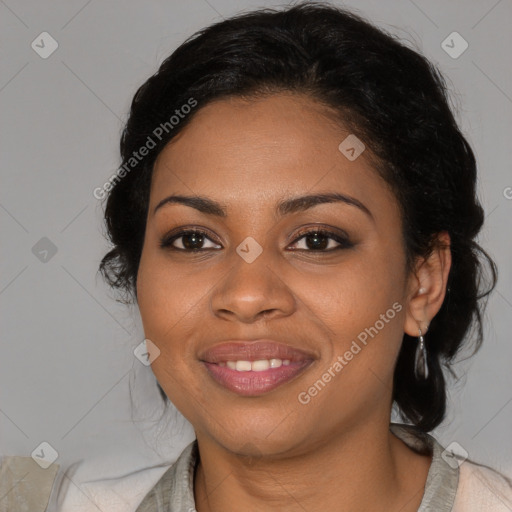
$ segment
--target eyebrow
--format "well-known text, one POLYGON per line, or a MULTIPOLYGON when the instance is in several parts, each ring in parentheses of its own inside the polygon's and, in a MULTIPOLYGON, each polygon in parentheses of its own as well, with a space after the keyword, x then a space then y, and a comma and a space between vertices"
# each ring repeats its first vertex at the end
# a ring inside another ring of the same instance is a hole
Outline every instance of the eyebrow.
MULTIPOLYGON (((373 220, 373 216, 369 209, 361 202, 357 199, 346 194, 334 193, 323 193, 296 197, 284 200, 277 205, 276 212, 279 216, 283 216, 309 209, 320 204, 340 202, 349 205, 353 206, 361 210, 373 220)), ((221 217, 227 217, 227 212, 225 207, 219 203, 206 197, 197 196, 172 195, 165 198, 158 203, 154 209, 153 214, 155 214, 159 209, 168 204, 182 204, 193 208, 205 214, 221 217)))

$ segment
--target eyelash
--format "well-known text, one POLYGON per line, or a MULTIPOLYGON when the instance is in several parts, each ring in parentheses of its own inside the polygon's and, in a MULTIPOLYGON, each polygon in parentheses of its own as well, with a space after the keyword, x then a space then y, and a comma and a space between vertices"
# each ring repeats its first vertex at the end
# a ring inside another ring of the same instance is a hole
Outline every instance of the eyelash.
MULTIPOLYGON (((354 244, 348 238, 329 231, 322 228, 309 228, 298 233, 296 239, 291 243, 295 244, 309 235, 320 235, 333 240, 340 245, 330 249, 315 250, 307 249, 292 249, 296 250, 308 252, 326 253, 338 250, 351 248, 354 244)), ((203 249, 185 249, 174 247, 172 244, 178 239, 188 235, 200 235, 217 244, 214 240, 212 240, 207 232, 197 228, 196 229, 184 230, 171 236, 164 236, 160 242, 160 248, 165 249, 190 253, 196 253, 211 250, 220 250, 218 249, 209 248, 203 249)))

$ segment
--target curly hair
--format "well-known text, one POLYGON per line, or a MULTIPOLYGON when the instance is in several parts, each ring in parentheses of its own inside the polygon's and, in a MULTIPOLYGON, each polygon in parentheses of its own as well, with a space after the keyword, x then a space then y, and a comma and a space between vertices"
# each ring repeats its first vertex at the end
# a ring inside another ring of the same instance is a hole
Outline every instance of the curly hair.
MULTIPOLYGON (((305 94, 336 112, 341 122, 363 140, 375 158, 374 168, 392 188, 400 207, 408 270, 418 258, 425 257, 437 246, 439 233, 448 231, 451 241, 452 265, 449 274, 446 297, 438 314, 432 319, 427 338, 429 376, 424 382, 415 379, 413 367, 415 345, 405 333, 394 372, 393 400, 402 417, 426 432, 440 424, 446 412, 446 385, 443 368, 453 373, 451 366, 466 337, 475 327, 475 353, 483 339, 482 316, 487 296, 495 286, 497 277, 496 265, 475 240, 483 224, 484 214, 476 193, 476 166, 474 154, 459 128, 450 107, 446 82, 434 65, 396 38, 352 12, 318 2, 308 2, 280 10, 264 9, 242 14, 212 25, 193 35, 174 51, 136 92, 120 143, 123 177, 111 185, 105 208, 105 222, 112 248, 101 261, 100 271, 111 287, 126 293, 124 301, 136 301, 136 278, 143 245, 153 165, 162 148, 191 121, 198 110, 209 102, 228 97, 251 97, 287 91, 305 94), (144 158, 134 160, 134 156, 151 139, 152 147, 144 158), (185 113, 176 124, 168 122, 173 115, 185 113), (198 106, 192 111, 182 106, 193 103, 198 106)), ((167 397, 159 385, 164 402, 167 397)))

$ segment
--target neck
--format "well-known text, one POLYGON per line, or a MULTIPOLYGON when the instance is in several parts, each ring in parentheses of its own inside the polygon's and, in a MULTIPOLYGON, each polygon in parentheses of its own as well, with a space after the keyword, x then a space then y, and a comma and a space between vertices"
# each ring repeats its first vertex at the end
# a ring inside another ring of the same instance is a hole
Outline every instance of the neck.
POLYGON ((388 424, 369 423, 331 438, 325 443, 310 447, 307 452, 290 456, 280 456, 242 457, 226 450, 206 436, 197 435, 200 457, 194 483, 197 512, 264 511, 279 510, 285 512, 309 510, 340 510, 347 512, 366 510, 387 510, 416 511, 421 501, 431 457, 416 454, 390 432, 388 424))

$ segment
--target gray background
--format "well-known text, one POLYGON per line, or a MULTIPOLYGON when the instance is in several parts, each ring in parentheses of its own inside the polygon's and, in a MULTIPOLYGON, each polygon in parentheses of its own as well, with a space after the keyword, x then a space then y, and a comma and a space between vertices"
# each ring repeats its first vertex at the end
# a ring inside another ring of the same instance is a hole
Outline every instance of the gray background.
MULTIPOLYGON (((84 474, 89 470, 95 477, 121 475, 135 468, 173 460, 192 436, 189 425, 171 415, 158 422, 162 410, 153 374, 133 356, 133 350, 144 338, 137 311, 118 304, 95 271, 108 246, 102 235, 102 204, 92 194, 117 169, 120 132, 135 90, 179 43, 198 29, 242 10, 283 4, 278 2, 215 0, 165 1, 35 1, 0 0, 1 68, 0 82, 2 179, 0 217, 2 232, 0 290, 2 329, 0 361, 0 455, 29 455, 44 440, 56 449, 63 469, 78 461, 84 474), (49 32, 60 46, 51 56, 44 60, 30 46, 43 30, 49 32), (57 249, 56 254, 40 252, 49 245, 46 236, 57 249)), ((512 340, 511 213, 512 181, 510 150, 512 111, 512 78, 510 62, 512 6, 511 0, 461 1, 351 1, 343 5, 355 8, 382 27, 400 35, 438 64, 449 80, 458 119, 476 153, 480 170, 480 196, 488 217, 480 240, 499 265, 500 281, 488 304, 484 345, 478 356, 455 366, 462 379, 451 384, 448 418, 434 433, 445 446, 456 440, 474 459, 512 474, 512 340), (470 44, 467 50, 455 60, 445 52, 440 43, 455 30, 470 44)))

